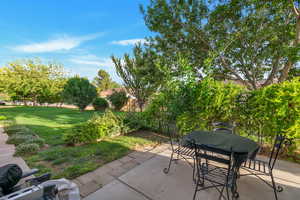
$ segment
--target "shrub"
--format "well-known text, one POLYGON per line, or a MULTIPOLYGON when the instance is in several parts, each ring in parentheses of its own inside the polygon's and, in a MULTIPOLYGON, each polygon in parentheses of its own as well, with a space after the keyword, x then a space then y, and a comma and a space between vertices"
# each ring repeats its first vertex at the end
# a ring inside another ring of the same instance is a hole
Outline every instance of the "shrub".
POLYGON ((45 144, 45 140, 44 139, 37 136, 29 138, 27 141, 24 142, 28 144, 28 143, 32 143, 37 144, 41 147, 43 147, 45 144))
POLYGON ((15 134, 30 135, 34 135, 34 134, 30 129, 26 127, 21 125, 17 125, 13 124, 14 125, 6 126, 5 128, 5 132, 9 135, 15 134))
POLYGON ((128 99, 127 95, 125 91, 116 92, 116 91, 108 97, 109 100, 112 104, 116 110, 120 110, 127 104, 129 97, 128 99))
POLYGON ((81 111, 83 111, 89 104, 93 102, 97 95, 96 87, 90 83, 88 79, 84 78, 76 77, 74 77, 69 79, 64 87, 63 94, 63 96, 66 102, 76 105, 80 110, 81 111))
POLYGON ((255 133, 261 136, 269 136, 273 137, 278 133, 283 133, 292 138, 300 137, 300 78, 295 78, 295 79, 281 83, 277 84, 273 84, 267 87, 257 90, 246 93, 243 102, 238 104, 236 112, 240 117, 239 124, 239 128, 249 133, 255 133))
POLYGON ((109 105, 107 101, 103 98, 98 97, 94 100, 93 105, 94 109, 98 111, 102 111, 109 107, 109 105))
POLYGON ((148 120, 147 119, 145 115, 145 113, 141 112, 129 112, 131 113, 126 113, 124 117, 123 118, 123 123, 128 127, 130 132, 133 131, 139 130, 141 129, 145 130, 146 129, 151 129, 151 127, 148 120))
POLYGON ((1 115, 0 116, 0 121, 3 120, 7 120, 7 118, 5 116, 1 115))
POLYGON ((25 135, 16 134, 12 135, 8 138, 7 143, 8 144, 13 144, 17 146, 23 143, 26 143, 28 141, 33 140, 34 136, 30 135, 25 135))
POLYGON ((63 138, 66 143, 66 144, 71 145, 84 143, 88 143, 89 141, 87 137, 87 134, 83 131, 85 127, 85 124, 83 123, 78 125, 77 125, 63 135, 63 138))
POLYGON ((123 133, 129 129, 124 125, 124 124, 121 118, 117 116, 112 112, 108 110, 102 115, 94 115, 90 120, 75 127, 64 135, 64 139, 67 144, 72 144, 72 145, 76 144, 85 143, 93 143, 103 139, 106 137, 111 137, 116 136, 120 134, 125 134, 123 133))
POLYGON ((214 121, 233 121, 235 115, 234 110, 236 97, 244 90, 241 86, 230 83, 225 83, 214 80, 210 78, 206 78, 200 82, 195 80, 189 81, 179 81, 172 84, 168 89, 163 91, 159 94, 155 95, 150 104, 145 111, 146 116, 152 119, 152 123, 151 126, 159 130, 162 130, 162 124, 176 123, 182 134, 186 133, 196 129, 210 129, 210 124, 214 121))
POLYGON ((39 150, 39 146, 38 144, 30 143, 28 144, 21 144, 16 147, 16 150, 15 155, 25 155, 37 153, 39 150))

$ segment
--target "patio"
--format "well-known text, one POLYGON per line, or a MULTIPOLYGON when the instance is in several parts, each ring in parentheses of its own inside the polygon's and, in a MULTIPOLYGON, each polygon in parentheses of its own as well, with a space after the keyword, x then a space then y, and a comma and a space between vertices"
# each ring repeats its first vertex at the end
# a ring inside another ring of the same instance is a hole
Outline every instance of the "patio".
MULTIPOLYGON (((194 191, 194 184, 192 180, 192 170, 189 165, 182 161, 179 161, 177 165, 176 164, 172 165, 169 174, 164 174, 162 170, 167 166, 171 152, 169 149, 159 153, 142 163, 121 176, 117 177, 111 182, 95 192, 86 197, 85 200, 94 200, 98 199, 105 200, 175 200, 192 199, 194 191)), ((279 199, 298 199, 300 194, 300 169, 299 165, 285 161, 279 160, 275 167, 274 172, 276 182, 284 188, 284 191, 278 194, 279 199)), ((239 190, 241 200, 250 200, 261 199, 268 200, 274 199, 274 194, 271 188, 267 187, 263 182, 252 176, 246 176, 238 180, 238 192, 239 190)), ((204 191, 198 192, 197 199, 218 199, 218 194, 215 189, 210 189, 204 191)))

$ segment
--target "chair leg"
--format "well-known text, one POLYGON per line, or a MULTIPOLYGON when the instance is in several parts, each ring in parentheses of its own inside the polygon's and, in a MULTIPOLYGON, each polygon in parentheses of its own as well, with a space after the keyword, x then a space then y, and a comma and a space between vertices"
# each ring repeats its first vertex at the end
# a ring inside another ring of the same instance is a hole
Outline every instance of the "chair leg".
POLYGON ((199 177, 196 184, 195 191, 193 196, 193 200, 197 199, 196 198, 196 195, 198 190, 199 184, 200 186, 199 180, 200 182, 200 178, 199 177))
POLYGON ((196 183, 196 177, 195 173, 196 169, 195 170, 196 164, 196 160, 194 157, 193 162, 193 182, 196 183))
POLYGON ((173 160, 173 156, 174 152, 172 150, 172 152, 169 163, 168 168, 164 168, 163 171, 165 174, 168 174, 169 170, 170 170, 171 164, 173 160))
POLYGON ((273 189, 274 191, 275 199, 278 200, 277 194, 277 190, 273 175, 272 171, 271 170, 270 174, 272 182, 273 189))

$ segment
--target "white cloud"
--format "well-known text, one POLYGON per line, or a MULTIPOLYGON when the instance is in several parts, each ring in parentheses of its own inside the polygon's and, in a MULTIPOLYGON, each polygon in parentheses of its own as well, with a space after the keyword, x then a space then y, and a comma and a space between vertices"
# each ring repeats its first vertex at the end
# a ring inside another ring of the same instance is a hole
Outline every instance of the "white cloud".
POLYGON ((111 59, 109 58, 100 58, 94 55, 90 54, 89 55, 81 56, 74 57, 69 60, 71 62, 76 64, 89 65, 97 66, 102 67, 112 67, 113 65, 113 63, 111 59))
POLYGON ((74 48, 78 46, 83 42, 90 40, 92 40, 102 35, 103 35, 103 33, 99 33, 97 34, 93 34, 84 36, 74 37, 63 35, 54 39, 43 42, 27 44, 25 45, 20 45, 13 48, 14 50, 23 52, 28 53, 36 53, 51 52, 63 50, 69 50, 74 48))
POLYGON ((96 76, 99 69, 102 69, 108 72, 113 80, 119 82, 117 83, 122 83, 122 81, 120 77, 116 73, 114 65, 111 59, 107 57, 99 57, 95 55, 91 54, 85 54, 87 55, 79 56, 72 56, 68 61, 72 63, 68 68, 70 69, 73 74, 79 74, 84 75, 90 78, 91 81, 95 76, 96 76))
POLYGON ((126 40, 112 41, 111 43, 113 44, 125 46, 132 45, 134 45, 140 42, 140 43, 144 43, 147 41, 144 39, 139 38, 141 39, 132 39, 126 40))

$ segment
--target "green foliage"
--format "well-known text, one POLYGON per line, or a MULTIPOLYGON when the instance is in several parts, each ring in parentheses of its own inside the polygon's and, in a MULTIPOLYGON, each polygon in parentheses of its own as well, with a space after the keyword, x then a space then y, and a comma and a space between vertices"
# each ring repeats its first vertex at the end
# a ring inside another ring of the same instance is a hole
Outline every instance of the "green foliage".
POLYGON ((117 83, 111 80, 110 75, 104 70, 99 70, 98 72, 98 76, 94 78, 93 83, 96 87, 98 92, 99 92, 110 89, 116 88, 120 88, 122 86, 117 83))
POLYGON ((125 91, 121 91, 119 92, 115 91, 114 93, 109 96, 108 95, 108 100, 111 102, 114 107, 114 109, 119 111, 120 110, 126 105, 129 99, 127 96, 126 92, 125 91))
POLYGON ((189 78, 183 81, 175 81, 170 89, 155 96, 145 111, 146 116, 153 119, 153 124, 148 124, 157 129, 161 129, 161 124, 166 123, 173 123, 175 120, 182 134, 186 133, 196 129, 211 129, 211 123, 215 121, 223 121, 237 124, 237 133, 258 136, 267 136, 266 139, 269 140, 279 133, 284 134, 291 138, 300 138, 300 81, 299 77, 279 84, 274 84, 257 90, 249 91, 235 84, 216 81, 210 78, 206 78, 199 82, 189 78))
POLYGON ((34 135, 34 134, 31 130, 24 126, 15 124, 11 124, 13 125, 5 126, 4 128, 5 132, 9 135, 17 134, 22 135, 34 135))
POLYGON ((25 155, 34 154, 38 152, 39 150, 40 149, 38 144, 30 143, 23 143, 25 144, 21 144, 16 147, 16 150, 15 155, 25 155))
POLYGON ((0 116, 0 121, 3 120, 7 120, 7 118, 5 116, 1 115, 0 116))
POLYGON ((43 147, 45 144, 45 140, 44 139, 37 136, 35 136, 30 138, 26 141, 24 142, 28 144, 30 143, 34 144, 38 144, 40 146, 38 147, 43 147))
POLYGON ((99 97, 97 97, 93 102, 93 106, 95 110, 100 111, 102 111, 109 107, 109 105, 107 101, 103 98, 99 97))
POLYGON ((66 81, 65 74, 61 65, 54 63, 47 64, 43 64, 38 60, 32 60, 21 60, 9 63, 4 67, 0 69, 0 90, 4 91, 10 98, 12 100, 22 101, 26 104, 28 100, 34 103, 54 103, 61 102, 61 92, 66 81))
POLYGON ((147 39, 147 46, 161 56, 171 71, 178 72, 182 71, 181 66, 177 64, 176 58, 179 54, 186 58, 188 62, 193 68, 199 78, 203 79, 203 74, 210 75, 219 80, 237 80, 245 85, 250 89, 257 89, 258 85, 269 85, 278 80, 283 81, 287 79, 289 71, 293 68, 299 59, 300 25, 299 14, 293 10, 293 5, 297 11, 300 5, 291 1, 265 1, 247 0, 239 1, 235 0, 217 1, 159 0, 151 0, 147 6, 141 6, 141 10, 144 16, 145 23, 150 30, 156 33, 154 36, 147 39))
POLYGON ((64 88, 63 93, 64 98, 66 102, 76 105, 80 110, 81 111, 83 111, 89 104, 93 102, 97 95, 97 92, 95 86, 90 83, 88 79, 84 78, 77 77, 73 77, 68 80, 64 88))
POLYGON ((76 126, 64 135, 64 139, 67 144, 71 144, 72 145, 76 144, 89 143, 94 143, 104 139, 105 138, 113 137, 122 134, 127 133, 128 129, 124 124, 120 117, 117 116, 112 112, 108 110, 102 115, 94 115, 91 119, 86 122, 76 126))
POLYGON ((112 56, 112 60, 115 66, 117 72, 119 76, 123 79, 124 85, 128 91, 136 98, 140 111, 142 111, 145 104, 150 96, 157 90, 160 85, 163 78, 163 74, 156 65, 158 58, 157 54, 153 51, 149 49, 143 48, 139 43, 133 50, 133 56, 131 57, 127 54, 125 54, 123 59, 112 56))
POLYGON ((264 88, 249 93, 245 95, 242 103, 238 104, 236 112, 239 114, 240 118, 237 120, 241 127, 243 129, 247 132, 249 132, 266 135, 273 136, 278 133, 283 133, 287 135, 292 138, 300 137, 300 133, 299 129, 300 125, 300 82, 298 77, 290 81, 286 81, 280 84, 274 84, 264 88))
POLYGON ((147 116, 142 112, 129 112, 128 114, 127 112, 123 118, 123 123, 130 129, 130 133, 131 131, 135 131, 143 129, 143 130, 150 129, 151 125, 150 127, 149 121, 150 122, 153 120, 148 120, 147 116))
POLYGON ((26 143, 28 141, 33 140, 34 136, 30 135, 16 134, 12 134, 14 135, 11 135, 7 141, 8 144, 13 144, 17 146, 23 143, 26 143))
POLYGON ((154 119, 159 120, 156 124, 168 123, 171 121, 176 121, 177 125, 182 133, 185 133, 197 129, 208 129, 212 121, 234 121, 234 115, 233 111, 235 107, 235 99, 243 89, 243 88, 235 84, 216 81, 210 78, 206 78, 201 81, 194 81, 191 76, 188 80, 182 81, 178 81, 173 84, 173 91, 166 91, 156 96, 145 112, 154 119))
MULTIPOLYGON (((79 112, 78 110, 74 109, 47 107, 32 107, 18 106, 16 107, 8 107, 0 109, 0 115, 5 115, 7 118, 15 121, 16 125, 25 125, 32 130, 35 134, 44 139, 47 143, 47 148, 40 149, 37 153, 30 155, 23 155, 22 157, 31 168, 37 168, 42 171, 38 174, 41 175, 47 172, 51 172, 55 178, 69 178, 78 176, 93 170, 107 163, 120 158, 131 152, 133 150, 138 146, 152 146, 160 142, 158 137, 150 133, 145 133, 139 132, 111 138, 107 138, 100 142, 91 144, 71 146, 66 146, 62 136, 63 135, 75 126, 84 122, 91 118, 96 113, 100 113, 90 110, 79 112), (78 165, 85 166, 83 170, 78 170, 78 165)), ((115 115, 123 115, 119 112, 116 112, 115 115)))

